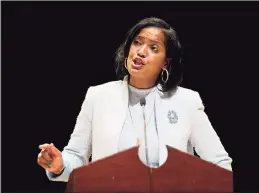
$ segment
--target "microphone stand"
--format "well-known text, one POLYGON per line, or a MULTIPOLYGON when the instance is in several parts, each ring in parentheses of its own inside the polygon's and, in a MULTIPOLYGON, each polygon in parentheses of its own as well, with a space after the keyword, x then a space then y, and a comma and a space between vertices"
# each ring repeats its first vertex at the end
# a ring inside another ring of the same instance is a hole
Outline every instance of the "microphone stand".
POLYGON ((144 97, 140 102, 141 105, 143 110, 144 127, 144 131, 145 143, 145 147, 146 161, 148 168, 149 176, 150 192, 153 192, 152 175, 152 168, 150 166, 148 154, 147 136, 146 125, 145 110, 144 111, 146 103, 146 101, 144 97))

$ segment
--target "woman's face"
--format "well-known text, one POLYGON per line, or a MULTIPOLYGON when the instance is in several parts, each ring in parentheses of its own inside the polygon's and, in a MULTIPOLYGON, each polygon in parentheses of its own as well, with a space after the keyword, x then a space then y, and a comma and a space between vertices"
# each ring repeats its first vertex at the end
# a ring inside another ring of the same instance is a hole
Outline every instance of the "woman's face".
POLYGON ((161 28, 153 27, 146 27, 148 28, 143 28, 133 41, 130 47, 129 54, 127 60, 127 68, 132 78, 147 80, 156 80, 162 69, 165 68, 166 62, 166 55, 165 36, 161 28))

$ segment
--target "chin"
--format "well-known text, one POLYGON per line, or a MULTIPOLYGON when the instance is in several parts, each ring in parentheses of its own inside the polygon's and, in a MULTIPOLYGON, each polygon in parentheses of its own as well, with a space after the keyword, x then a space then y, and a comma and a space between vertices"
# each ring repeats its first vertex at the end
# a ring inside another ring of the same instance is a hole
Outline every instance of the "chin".
POLYGON ((137 70, 133 69, 135 70, 130 70, 129 72, 130 76, 133 76, 131 77, 142 79, 146 77, 144 73, 142 72, 140 71, 142 70, 137 70))

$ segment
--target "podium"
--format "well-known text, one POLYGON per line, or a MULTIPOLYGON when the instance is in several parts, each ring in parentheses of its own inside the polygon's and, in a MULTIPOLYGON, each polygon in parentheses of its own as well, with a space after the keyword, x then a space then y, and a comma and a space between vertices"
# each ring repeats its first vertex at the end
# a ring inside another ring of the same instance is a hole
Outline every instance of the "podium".
POLYGON ((167 145, 168 155, 166 162, 158 168, 152 168, 148 167, 141 162, 138 156, 138 147, 135 147, 89 164, 75 169, 71 173, 67 184, 66 191, 68 193, 150 193, 179 193, 184 192, 192 193, 196 192, 203 193, 228 192, 233 192, 233 180, 232 171, 230 171, 203 160, 197 157, 180 151, 167 145))

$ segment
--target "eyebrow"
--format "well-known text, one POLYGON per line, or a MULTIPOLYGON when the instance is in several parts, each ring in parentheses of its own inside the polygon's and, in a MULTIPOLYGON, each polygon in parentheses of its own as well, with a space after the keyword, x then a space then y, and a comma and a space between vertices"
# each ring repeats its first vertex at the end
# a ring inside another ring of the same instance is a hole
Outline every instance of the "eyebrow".
POLYGON ((149 39, 149 38, 142 36, 139 35, 134 38, 147 39, 150 40, 148 41, 154 42, 161 45, 162 44, 163 46, 163 42, 158 41, 149 39))

